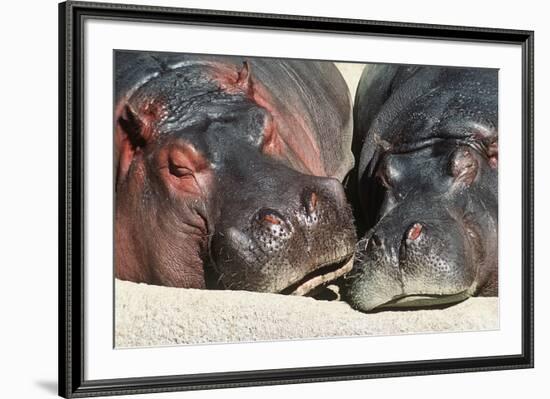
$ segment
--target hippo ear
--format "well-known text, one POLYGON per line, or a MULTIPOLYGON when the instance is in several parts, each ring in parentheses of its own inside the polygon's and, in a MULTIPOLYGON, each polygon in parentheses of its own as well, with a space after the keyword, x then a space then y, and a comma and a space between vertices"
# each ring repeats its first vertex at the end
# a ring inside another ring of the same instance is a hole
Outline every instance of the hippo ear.
POLYGON ((465 147, 461 147, 452 154, 449 166, 450 172, 455 181, 464 183, 467 185, 471 184, 477 176, 479 165, 477 160, 474 156, 469 148, 465 147))
POLYGON ((136 152, 138 150, 146 145, 150 135, 148 133, 149 129, 131 108, 128 104, 122 106, 116 116, 115 137, 115 142, 116 146, 115 153, 118 162, 117 181, 120 181, 127 173, 136 152))
POLYGON ((245 93, 252 94, 253 90, 252 86, 251 73, 251 69, 249 63, 245 60, 241 69, 238 73, 238 77, 236 83, 245 93))
POLYGON ((134 149, 145 146, 147 141, 144 133, 145 129, 145 125, 139 118, 135 112, 131 109, 129 105, 125 105, 118 118, 117 123, 121 129, 121 133, 124 134, 126 139, 134 149))
POLYGON ((486 153, 488 158, 489 165, 494 169, 497 169, 498 165, 498 140, 494 139, 491 143, 487 145, 486 149, 486 153))

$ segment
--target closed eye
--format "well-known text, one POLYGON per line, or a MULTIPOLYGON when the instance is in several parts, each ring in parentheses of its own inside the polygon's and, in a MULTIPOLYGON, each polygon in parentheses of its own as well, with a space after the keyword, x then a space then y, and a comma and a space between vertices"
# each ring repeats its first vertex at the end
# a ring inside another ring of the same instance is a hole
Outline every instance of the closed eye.
POLYGON ((180 178, 187 177, 185 176, 193 177, 193 172, 189 168, 181 166, 175 165, 174 163, 170 162, 169 167, 169 172, 176 177, 180 178))
POLYGON ((391 189, 392 188, 392 184, 390 182, 388 177, 383 168, 379 168, 376 174, 376 177, 378 181, 383 187, 387 189, 391 189))

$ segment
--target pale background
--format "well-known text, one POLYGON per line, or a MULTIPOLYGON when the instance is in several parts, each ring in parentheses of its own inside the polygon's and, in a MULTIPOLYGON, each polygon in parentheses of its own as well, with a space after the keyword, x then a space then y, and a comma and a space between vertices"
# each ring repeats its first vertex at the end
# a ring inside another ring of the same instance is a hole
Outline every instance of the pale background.
MULTIPOLYGON (((2 152, 0 158, 0 241, 2 274, 0 339, 2 350, 0 364, 2 372, 1 398, 32 398, 55 397, 57 372, 57 77, 57 1, 19 1, 3 8, 1 26, 2 40, 1 86, 2 118, 2 152)), ((536 132, 536 152, 538 177, 544 176, 536 181, 537 205, 536 272, 537 334, 536 369, 375 380, 309 384, 151 395, 150 398, 270 398, 293 397, 342 398, 354 397, 459 398, 485 397, 506 398, 547 396, 547 377, 550 373, 550 317, 546 305, 550 273, 545 255, 549 212, 546 206, 550 200, 550 191, 545 172, 548 168, 545 151, 550 147, 546 115, 550 102, 548 92, 550 82, 546 71, 550 70, 550 30, 545 2, 523 1, 507 5, 503 2, 470 0, 451 3, 436 1, 388 1, 379 3, 344 0, 333 2, 282 0, 267 2, 247 0, 231 3, 220 0, 145 1, 133 0, 138 3, 207 8, 432 23, 528 29, 536 30, 536 132)))

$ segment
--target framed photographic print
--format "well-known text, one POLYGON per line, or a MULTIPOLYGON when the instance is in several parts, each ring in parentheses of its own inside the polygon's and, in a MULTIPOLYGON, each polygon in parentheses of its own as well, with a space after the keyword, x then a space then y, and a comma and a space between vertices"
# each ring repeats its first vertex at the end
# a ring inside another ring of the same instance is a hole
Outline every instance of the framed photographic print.
POLYGON ((60 4, 60 124, 59 395, 66 397, 111 395, 533 367, 533 32, 525 31, 96 3, 67 2, 60 4))

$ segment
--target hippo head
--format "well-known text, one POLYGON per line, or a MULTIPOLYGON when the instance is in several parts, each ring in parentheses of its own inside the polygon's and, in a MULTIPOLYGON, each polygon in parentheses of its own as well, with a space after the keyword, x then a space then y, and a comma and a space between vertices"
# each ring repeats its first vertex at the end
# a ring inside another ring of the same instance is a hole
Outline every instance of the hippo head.
POLYGON ((253 89, 248 64, 241 68, 204 63, 167 70, 141 86, 117 105, 117 173, 116 274, 119 278, 162 285, 199 288, 203 287, 302 294, 350 270, 355 234, 350 210, 340 180, 324 176, 321 169, 308 169, 307 162, 299 161, 304 157, 289 150, 279 133, 276 114, 270 109, 268 95, 257 81, 253 89))
MULTIPOLYGON (((411 101, 407 102, 406 93, 401 91, 389 100, 370 130, 372 146, 364 146, 363 153, 364 172, 359 184, 364 210, 371 213, 372 221, 359 243, 354 267, 345 280, 345 296, 354 308, 367 311, 389 308, 439 306, 457 302, 473 295, 497 295, 497 233, 498 229, 497 170, 498 151, 496 107, 496 73, 468 73, 461 71, 427 68, 416 75, 422 84, 435 75, 434 83, 426 89, 427 95, 420 96, 409 88, 411 101), (392 142, 380 139, 385 134, 392 142), (490 81, 484 86, 478 85, 485 80, 490 81)), ((418 82, 408 81, 411 86, 418 82)))
POLYGON ((379 221, 358 244, 358 254, 354 270, 349 276, 349 286, 347 294, 351 303, 357 308, 367 311, 380 307, 403 307, 440 305, 456 302, 479 292, 481 288, 487 292, 496 289, 496 283, 489 287, 488 280, 493 279, 497 266, 497 209, 494 185, 496 181, 495 171, 488 165, 486 158, 470 147, 450 144, 435 148, 429 148, 415 154, 400 154, 388 155, 379 167, 376 175, 383 189, 383 200, 380 210, 382 216, 379 221))

